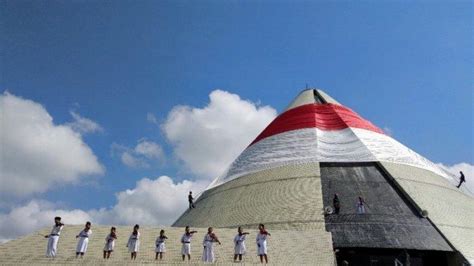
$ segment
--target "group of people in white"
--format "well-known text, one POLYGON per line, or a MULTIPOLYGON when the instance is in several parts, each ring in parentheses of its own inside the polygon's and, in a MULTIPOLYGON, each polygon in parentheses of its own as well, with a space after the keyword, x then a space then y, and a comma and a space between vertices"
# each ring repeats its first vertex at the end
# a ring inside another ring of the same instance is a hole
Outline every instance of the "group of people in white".
MULTIPOLYGON (((222 244, 214 232, 212 227, 209 227, 207 232, 203 240, 203 247, 202 262, 215 262, 214 243, 222 244)), ((59 237, 64 226, 61 222, 61 217, 55 217, 55 223, 50 234, 45 236, 48 240, 46 256, 54 258, 56 255, 59 237)), ((256 237, 256 241, 258 254, 261 263, 265 262, 268 263, 267 248, 267 239, 270 234, 265 228, 263 224, 260 224, 258 233, 256 237)), ((78 241, 76 249, 76 258, 83 257, 87 250, 89 239, 92 233, 90 222, 86 222, 84 229, 80 231, 76 237, 78 241)), ((249 233, 243 231, 242 227, 238 227, 238 232, 234 239, 234 262, 241 262, 243 256, 246 252, 245 240, 249 233)), ((192 231, 189 226, 185 226, 185 232, 181 238, 181 242, 182 246, 181 251, 183 261, 187 258, 191 261, 191 242, 194 235, 198 231, 192 231)), ((131 259, 135 260, 140 247, 140 239, 139 224, 135 225, 126 245, 131 255, 131 259)), ((116 228, 112 227, 109 234, 105 237, 105 245, 103 251, 103 259, 109 259, 115 247, 115 242, 117 239, 116 228)), ((168 238, 165 234, 165 230, 161 230, 155 242, 156 246, 155 251, 155 260, 162 259, 166 251, 166 242, 168 238)))

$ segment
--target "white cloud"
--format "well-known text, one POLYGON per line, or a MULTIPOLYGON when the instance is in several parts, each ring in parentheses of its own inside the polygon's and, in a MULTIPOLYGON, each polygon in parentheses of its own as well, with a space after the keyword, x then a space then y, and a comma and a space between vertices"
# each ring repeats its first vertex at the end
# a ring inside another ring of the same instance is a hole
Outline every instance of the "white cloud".
POLYGON ((122 191, 116 194, 117 201, 115 206, 109 209, 96 209, 85 211, 76 209, 72 210, 65 209, 47 201, 33 200, 23 206, 13 208, 8 214, 0 214, 0 242, 22 236, 44 227, 53 225, 52 219, 56 216, 62 216, 62 221, 66 224, 82 224, 89 220, 94 224, 120 224, 125 225, 129 224, 158 225, 169 225, 176 220, 181 213, 188 207, 187 198, 188 191, 198 192, 203 190, 207 184, 203 182, 195 182, 186 180, 181 182, 174 182, 169 176, 161 176, 155 179, 144 178, 138 181, 135 188, 122 191))
MULTIPOLYGON (((276 115, 276 110, 267 106, 261 107, 254 103, 240 99, 238 95, 222 91, 215 91, 210 94, 210 102, 205 108, 195 108, 187 106, 176 106, 168 115, 166 123, 162 125, 168 139, 176 149, 175 153, 198 178, 194 181, 185 180, 177 182, 166 176, 161 176, 155 179, 144 178, 138 181, 134 188, 116 193, 116 204, 110 208, 94 209, 90 210, 66 209, 55 204, 39 200, 33 200, 22 206, 12 208, 8 213, 0 214, 0 239, 15 238, 52 224, 52 218, 57 215, 62 216, 65 224, 83 224, 87 219, 96 224, 131 224, 138 223, 146 225, 170 225, 188 207, 187 194, 192 190, 196 195, 209 184, 209 178, 222 173, 231 162, 263 129, 276 115), (13 230, 11 224, 16 224, 13 230)), ((85 158, 78 151, 90 155, 94 160, 82 162, 81 166, 94 161, 97 167, 87 168, 93 170, 79 172, 93 173, 103 171, 89 147, 83 143, 80 134, 67 126, 54 125, 51 118, 43 107, 36 103, 8 95, 21 103, 26 102, 26 106, 35 108, 35 111, 27 112, 21 120, 31 126, 36 124, 47 129, 45 134, 39 135, 49 141, 49 136, 54 135, 54 141, 47 142, 51 155, 42 148, 31 156, 29 152, 23 152, 20 158, 27 158, 26 162, 41 160, 38 164, 46 169, 38 172, 38 166, 27 172, 33 180, 44 175, 53 165, 43 164, 45 154, 58 161, 60 165, 68 165, 60 161, 68 159, 64 152, 71 152, 78 158, 85 158), (66 143, 56 137, 61 133, 65 135, 66 143), (38 121, 32 118, 38 115, 43 118, 38 121), (63 150, 50 143, 57 142, 63 150), (31 175, 32 171, 36 171, 40 174, 31 175)), ((155 162, 164 160, 164 152, 157 143, 141 138, 133 148, 117 144, 111 146, 112 153, 118 155, 124 164, 134 167, 143 167, 155 162)), ((155 116, 149 116, 149 121, 153 123, 158 122, 155 116)), ((62 168, 51 172, 63 175, 62 168)), ((23 133, 18 136, 31 138, 30 134, 23 133)), ((73 172, 76 168, 70 165, 66 168, 73 172)), ((1 118, 3 127, 5 118, 1 118)), ((19 174, 12 169, 11 173, 19 174)), ((25 184, 33 181, 25 180, 25 184)), ((9 120, 19 120, 14 117, 9 120)), ((8 140, 2 136, 2 141, 8 140)), ((18 162, 15 168, 20 168, 18 162)))
POLYGON ((144 139, 140 139, 135 147, 131 148, 126 146, 115 143, 111 145, 112 154, 114 155, 118 154, 122 163, 127 166, 133 168, 148 168, 151 164, 156 163, 160 163, 165 161, 165 156, 162 147, 158 144, 152 141, 144 139))
POLYGON ((223 173, 230 164, 250 143, 276 116, 276 110, 269 106, 260 106, 249 101, 243 100, 237 95, 224 91, 216 90, 210 93, 210 103, 202 109, 188 106, 177 106, 172 109, 162 127, 167 138, 173 146, 175 154, 193 174, 207 179, 215 177, 223 173))
POLYGON ((91 120, 92 119, 85 118, 81 116, 77 113, 73 111, 70 112, 70 113, 74 120, 75 121, 65 124, 75 131, 81 134, 93 133, 98 132, 103 132, 103 128, 97 123, 91 120))
POLYGON ((153 124, 154 124, 158 125, 158 120, 154 114, 149 112, 148 114, 147 112, 147 121, 153 124))
POLYGON ((136 153, 142 155, 147 158, 152 159, 159 159, 164 158, 164 154, 162 149, 161 146, 154 142, 145 140, 141 140, 136 146, 134 150, 135 152, 136 153))
POLYGON ((36 193, 43 192, 58 184, 76 183, 84 176, 104 173, 104 168, 99 162, 89 146, 82 140, 81 135, 65 125, 55 125, 52 118, 43 106, 33 101, 21 98, 6 92, 0 95, 0 121, 1 129, 0 145, 1 149, 0 156, 0 192, 4 195, 9 195, 15 197, 22 197, 36 193))
POLYGON ((454 184, 457 185, 459 181, 460 173, 458 172, 462 171, 464 174, 467 183, 463 183, 462 187, 466 187, 474 196, 474 165, 469 163, 463 162, 460 163, 452 165, 445 165, 441 163, 436 164, 445 170, 449 173, 451 173, 453 179, 449 180, 454 184))
POLYGON ((134 224, 136 223, 150 225, 154 225, 158 224, 165 225, 169 225, 176 220, 181 213, 188 207, 187 196, 190 190, 195 193, 204 189, 208 182, 195 182, 187 180, 180 182, 174 182, 169 176, 161 176, 153 180, 146 178, 139 180, 134 189, 128 189, 116 194, 117 199, 117 203, 112 209, 95 211, 91 212, 91 215, 103 223, 134 224))
POLYGON ((120 157, 122 163, 127 166, 133 168, 147 168, 151 166, 143 159, 138 157, 136 157, 131 153, 128 151, 126 151, 122 153, 120 157))
POLYGON ((23 206, 15 208, 7 214, 0 214, 0 243, 4 242, 7 240, 16 238, 20 236, 28 234, 34 231, 47 226, 52 226, 54 217, 58 216, 62 217, 62 220, 68 224, 82 224, 92 219, 88 213, 81 210, 69 210, 59 209, 53 204, 46 201, 36 200, 32 200, 23 206))

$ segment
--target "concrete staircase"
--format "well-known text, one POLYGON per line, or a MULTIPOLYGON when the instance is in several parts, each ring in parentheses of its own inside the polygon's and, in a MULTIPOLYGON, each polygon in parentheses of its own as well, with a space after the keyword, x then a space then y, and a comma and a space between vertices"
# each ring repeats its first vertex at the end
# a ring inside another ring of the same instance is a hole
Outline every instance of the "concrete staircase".
MULTIPOLYGON (((192 241, 192 257, 190 262, 181 262, 181 248, 180 239, 184 231, 183 227, 168 227, 164 228, 152 227, 144 227, 140 229, 141 237, 140 251, 137 256, 136 261, 132 261, 125 245, 132 230, 132 226, 117 226, 118 239, 116 242, 115 249, 109 260, 103 260, 102 255, 105 238, 110 230, 110 226, 103 226, 93 225, 88 250, 83 259, 75 259, 75 249, 77 242, 75 236, 84 227, 76 225, 66 225, 62 232, 58 246, 58 256, 54 259, 45 258, 47 240, 42 235, 49 234, 50 228, 45 228, 33 234, 0 245, 0 265, 24 265, 28 264, 43 265, 57 264, 62 265, 70 264, 105 265, 178 264, 201 264, 202 246, 202 241, 207 229, 203 228, 191 228, 198 231, 192 241), (155 261, 155 248, 154 243, 160 229, 164 229, 169 238, 166 244, 167 250, 162 261, 155 261)), ((270 264, 279 265, 334 265, 331 234, 320 230, 308 231, 284 230, 270 230, 271 236, 268 242, 269 251, 268 255, 270 264)), ((236 233, 236 229, 220 228, 214 228, 215 232, 223 244, 215 246, 216 264, 233 264, 233 239, 236 233)), ((246 242, 247 252, 243 260, 243 264, 260 264, 256 248, 255 239, 257 232, 256 228, 245 229, 251 233, 246 242)))

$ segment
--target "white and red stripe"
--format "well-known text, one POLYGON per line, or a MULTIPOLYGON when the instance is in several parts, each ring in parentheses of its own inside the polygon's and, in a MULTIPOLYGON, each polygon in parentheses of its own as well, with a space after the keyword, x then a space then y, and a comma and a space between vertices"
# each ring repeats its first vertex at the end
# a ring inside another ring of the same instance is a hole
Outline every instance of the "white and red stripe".
POLYGON ((218 185, 239 177, 243 175, 290 164, 296 164, 310 162, 357 162, 384 161, 405 164, 429 170, 443 176, 447 174, 428 160, 387 135, 381 130, 348 108, 340 105, 330 104, 307 104, 289 110, 283 113, 274 120, 241 154, 231 165, 224 175, 218 178, 212 183, 211 187, 218 185))

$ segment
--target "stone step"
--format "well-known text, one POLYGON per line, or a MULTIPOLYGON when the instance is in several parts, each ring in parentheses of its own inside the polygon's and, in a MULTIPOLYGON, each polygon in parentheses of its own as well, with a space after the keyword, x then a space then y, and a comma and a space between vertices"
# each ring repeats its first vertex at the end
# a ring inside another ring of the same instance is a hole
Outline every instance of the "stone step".
MULTIPOLYGON (((110 231, 110 226, 104 226, 92 225, 92 231, 87 252, 83 259, 75 259, 75 251, 77 240, 75 236, 83 229, 83 225, 66 225, 61 234, 58 246, 58 254, 55 259, 45 258, 47 240, 42 236, 50 233, 50 228, 45 228, 27 236, 0 245, 0 265, 24 265, 28 264, 43 265, 58 264, 62 265, 75 264, 99 265, 182 264, 180 239, 185 229, 181 227, 146 227, 140 228, 141 242, 136 261, 131 261, 126 245, 129 236, 132 230, 132 226, 116 226, 118 238, 115 244, 115 249, 109 260, 103 260, 102 255, 106 236, 110 231), (161 229, 164 229, 168 238, 166 245, 167 250, 162 261, 155 261, 155 241, 161 229)), ((268 243, 268 255, 270 264, 287 265, 334 265, 331 234, 322 230, 306 231, 284 230, 272 230, 268 243)), ((216 264, 233 264, 233 258, 234 250, 233 239, 237 232, 237 229, 215 228, 214 231, 221 241, 222 245, 215 244, 216 264)), ((256 228, 244 229, 250 233, 246 241, 247 253, 242 261, 246 264, 260 264, 255 239, 257 232, 256 228)), ((183 264, 201 264, 202 249, 202 241, 207 231, 207 228, 191 228, 198 231, 192 241, 192 257, 190 262, 187 261, 183 264)))

